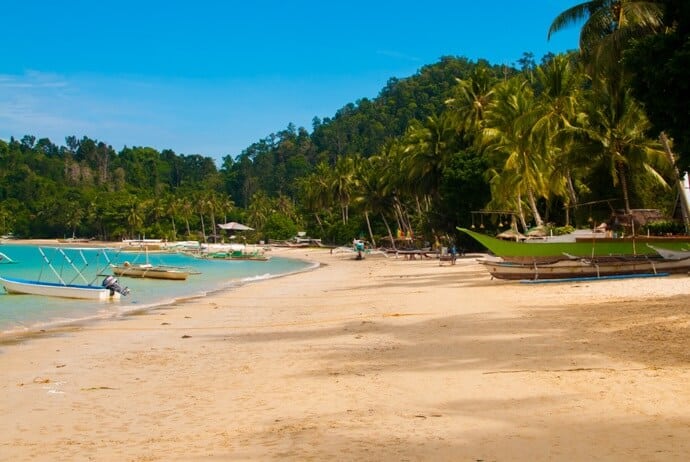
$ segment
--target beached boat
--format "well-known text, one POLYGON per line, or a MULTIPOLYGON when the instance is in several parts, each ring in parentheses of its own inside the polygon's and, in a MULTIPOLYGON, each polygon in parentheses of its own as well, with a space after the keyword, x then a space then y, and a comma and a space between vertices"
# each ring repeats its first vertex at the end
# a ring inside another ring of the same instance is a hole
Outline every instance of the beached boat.
POLYGON ((652 244, 656 247, 673 250, 680 250, 690 245, 690 236, 673 238, 646 236, 637 236, 630 238, 615 238, 601 237, 575 238, 574 241, 568 242, 563 239, 539 239, 518 241, 514 240, 502 240, 463 228, 457 227, 458 230, 470 236, 489 250, 493 254, 506 260, 515 261, 555 260, 570 257, 591 258, 604 256, 657 255, 657 251, 645 244, 652 244))
POLYGON ((690 251, 684 248, 680 250, 675 250, 662 248, 648 244, 646 245, 654 250, 662 257, 666 259, 674 260, 678 260, 688 258, 690 258, 690 251))
POLYGON ((565 259, 547 263, 521 263, 506 261, 500 258, 487 258, 478 260, 488 271, 492 277, 510 280, 565 279, 574 278, 595 278, 638 274, 683 273, 690 271, 690 257, 679 259, 668 259, 657 256, 650 256, 644 255, 642 256, 584 258, 565 259))
POLYGON ((123 277, 144 278, 172 280, 186 280, 191 272, 175 267, 155 265, 149 263, 139 264, 135 264, 125 261, 122 265, 111 264, 113 274, 123 277))
POLYGON ((63 282, 49 282, 34 280, 29 280, 4 276, 0 276, 0 282, 4 287, 7 293, 12 294, 22 294, 47 296, 105 301, 110 300, 119 300, 122 295, 127 295, 129 290, 119 285, 118 280, 111 276, 106 277, 101 286, 89 285, 68 284, 63 282))

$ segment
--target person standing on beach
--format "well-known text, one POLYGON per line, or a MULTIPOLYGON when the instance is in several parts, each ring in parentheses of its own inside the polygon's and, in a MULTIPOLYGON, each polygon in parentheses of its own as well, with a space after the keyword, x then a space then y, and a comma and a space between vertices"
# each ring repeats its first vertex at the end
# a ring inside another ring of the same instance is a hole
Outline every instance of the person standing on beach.
POLYGON ((358 251, 357 252, 357 256, 356 259, 358 260, 362 260, 363 258, 362 252, 364 249, 364 245, 362 241, 356 238, 354 239, 353 240, 353 244, 354 250, 358 251))

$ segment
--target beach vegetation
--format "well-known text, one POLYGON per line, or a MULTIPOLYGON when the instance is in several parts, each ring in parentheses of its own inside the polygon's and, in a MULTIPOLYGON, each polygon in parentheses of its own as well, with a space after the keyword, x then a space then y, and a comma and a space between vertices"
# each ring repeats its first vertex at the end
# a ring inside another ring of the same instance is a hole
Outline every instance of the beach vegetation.
MULTIPOLYGON (((690 9, 678 0, 591 0, 575 6, 554 18, 549 35, 572 23, 582 25, 579 50, 537 59, 528 51, 512 67, 447 55, 406 78, 391 77, 375 98, 363 98, 344 105, 331 117, 313 119, 311 129, 290 125, 223 159, 219 167, 211 157, 133 145, 117 152, 104 141, 67 135, 62 146, 32 135, 0 141, 0 231, 28 237, 91 237, 108 240, 141 237, 211 241, 230 238, 219 232, 217 224, 236 219, 256 229, 243 235, 247 239, 288 239, 300 230, 334 245, 365 237, 373 246, 383 240, 394 244, 403 238, 415 242, 453 241, 456 226, 470 227, 477 211, 489 217, 485 225, 501 227, 511 219, 525 231, 534 225, 555 230, 588 227, 609 217, 616 208, 629 215, 634 208, 657 208, 670 218, 676 209, 678 174, 690 164, 690 124, 686 116, 690 9)), ((688 229, 684 226, 667 226, 663 229, 688 229)))

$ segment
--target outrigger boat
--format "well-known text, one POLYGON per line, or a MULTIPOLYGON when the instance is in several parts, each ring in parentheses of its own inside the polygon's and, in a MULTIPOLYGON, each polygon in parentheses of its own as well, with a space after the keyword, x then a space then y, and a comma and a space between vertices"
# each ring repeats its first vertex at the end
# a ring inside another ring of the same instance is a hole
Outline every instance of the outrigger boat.
POLYGON ((582 258, 565 259, 548 263, 525 263, 507 262, 499 258, 487 258, 478 260, 488 271, 492 277, 509 280, 534 280, 584 278, 601 278, 615 276, 648 274, 652 275, 680 273, 687 273, 690 269, 690 257, 678 259, 668 259, 656 256, 641 256, 615 257, 600 257, 592 259, 582 258))
POLYGON ((121 265, 112 265, 112 270, 115 275, 122 277, 144 278, 174 280, 186 280, 190 274, 189 272, 176 267, 156 266, 147 263, 143 264, 132 264, 128 262, 125 262, 121 265))
POLYGON ((117 279, 111 275, 106 276, 100 286, 86 280, 81 271, 77 268, 72 260, 62 249, 57 249, 76 272, 77 276, 83 280, 84 284, 75 284, 71 282, 66 282, 63 278, 55 269, 43 250, 39 248, 40 253, 48 266, 56 276, 58 282, 52 282, 37 280, 30 280, 14 277, 0 276, 0 282, 8 294, 24 294, 106 301, 111 300, 119 300, 121 296, 129 295, 129 289, 120 285, 117 279))
POLYGON ((652 244, 656 247, 672 250, 682 250, 690 244, 690 236, 674 238, 637 236, 629 238, 609 238, 605 237, 575 238, 573 242, 565 242, 546 239, 539 239, 519 241, 513 240, 502 240, 464 228, 458 227, 458 230, 470 236, 489 250, 494 255, 506 261, 518 262, 551 261, 566 259, 573 257, 590 258, 609 256, 630 256, 639 255, 658 256, 657 250, 645 244, 652 244))
POLYGON ((205 251, 199 254, 200 257, 209 259, 232 260, 268 261, 270 257, 266 255, 263 249, 255 248, 250 248, 243 244, 231 244, 229 245, 225 245, 217 246, 213 249, 206 248, 205 251))
POLYGON ((149 255, 148 250, 145 251, 146 259, 145 263, 131 263, 127 260, 121 264, 110 264, 113 274, 122 277, 145 278, 182 281, 187 279, 192 272, 184 268, 174 266, 162 265, 154 265, 149 262, 149 255))

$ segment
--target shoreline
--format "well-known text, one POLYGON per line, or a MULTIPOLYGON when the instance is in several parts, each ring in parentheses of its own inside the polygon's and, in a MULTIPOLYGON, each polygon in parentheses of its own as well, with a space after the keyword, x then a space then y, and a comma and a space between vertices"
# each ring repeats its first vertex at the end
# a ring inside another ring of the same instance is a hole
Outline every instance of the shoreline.
MULTIPOLYGON (((128 317, 141 315, 154 310, 177 306, 186 302, 235 290, 239 287, 247 284, 260 283, 269 280, 318 269, 319 263, 303 259, 288 257, 294 260, 299 260, 310 265, 304 268, 285 273, 273 274, 267 277, 251 277, 238 279, 231 284, 200 292, 195 292, 173 298, 139 306, 132 306, 128 310, 116 312, 110 311, 94 313, 85 317, 38 322, 26 327, 17 326, 10 330, 0 330, 0 347, 7 343, 15 343, 41 335, 51 335, 53 331, 61 331, 76 326, 87 327, 94 324, 128 317)), ((56 244, 53 240, 24 240, 16 244, 24 245, 50 246, 56 244)), ((113 248, 112 243, 101 242, 95 247, 102 248, 113 248)), ((65 244, 70 247, 75 244, 65 244)), ((58 247, 64 243, 57 243, 58 247)))
POLYGON ((439 261, 386 258, 344 259, 321 249, 289 249, 280 255, 319 261, 319 269, 250 284, 137 315, 0 346, 0 368, 4 370, 0 453, 9 460, 316 460, 587 460, 684 460, 690 450, 688 401, 690 313, 685 304, 690 285, 688 276, 538 285, 493 280, 473 259, 459 259, 456 265, 439 265, 439 261))

